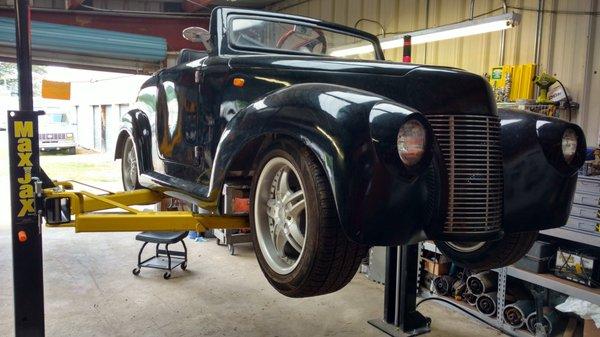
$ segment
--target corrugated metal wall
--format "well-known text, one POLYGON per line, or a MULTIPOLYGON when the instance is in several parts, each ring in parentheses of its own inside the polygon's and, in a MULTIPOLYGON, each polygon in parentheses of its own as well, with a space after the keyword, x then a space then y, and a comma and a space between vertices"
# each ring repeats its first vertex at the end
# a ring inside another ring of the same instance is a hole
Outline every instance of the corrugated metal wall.
MULTIPOLYGON (((588 14, 600 10, 600 0, 545 0, 540 51, 540 68, 558 77, 564 84, 575 101, 581 104, 579 112, 572 119, 584 128, 589 144, 597 144, 600 121, 600 35, 598 16, 588 14)), ((384 26, 387 33, 412 31, 461 21, 470 17, 470 0, 287 0, 274 5, 269 9, 294 14, 303 15, 352 26, 361 18, 376 20, 384 26)), ((500 62, 501 33, 496 32, 476 36, 421 45, 413 47, 413 62, 458 67, 481 75, 500 62)), ((509 10, 521 13, 522 19, 519 26, 506 32, 504 59, 504 64, 522 64, 535 62, 535 48, 538 0, 508 0, 509 10)), ((474 14, 479 15, 501 8, 501 0, 476 0, 474 14)), ((357 27, 375 34, 380 34, 380 27, 376 24, 362 21, 357 27)), ((386 59, 401 60, 401 49, 386 51, 386 59)), ((493 14, 501 14, 500 9, 493 14)))
MULTIPOLYGON (((136 0, 93 0, 89 5, 97 8, 117 10, 148 11, 158 12, 163 10, 163 3, 166 1, 136 0)), ((65 9, 65 0, 32 0, 33 6, 37 8, 44 8, 65 9)), ((14 6, 14 0, 0 0, 0 5, 5 6, 14 6)))
MULTIPOLYGON (((36 21, 31 22, 31 50, 36 50, 68 54, 98 56, 124 60, 134 60, 160 63, 165 60, 167 55, 167 44, 166 39, 154 36, 119 32, 36 21)), ((14 19, 0 17, 0 45, 7 46, 15 46, 15 26, 14 19)))

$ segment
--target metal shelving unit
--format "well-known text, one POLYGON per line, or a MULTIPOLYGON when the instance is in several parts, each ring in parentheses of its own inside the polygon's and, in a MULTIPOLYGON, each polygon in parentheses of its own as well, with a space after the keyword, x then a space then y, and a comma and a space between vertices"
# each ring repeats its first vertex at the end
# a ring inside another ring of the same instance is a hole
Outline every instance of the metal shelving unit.
POLYGON ((556 228, 540 231, 541 234, 547 235, 553 237, 567 240, 579 243, 583 243, 592 246, 600 248, 600 238, 592 235, 572 230, 561 228, 556 228))
MULTIPOLYGON (((493 270, 499 274, 498 291, 498 305, 497 313, 503 313, 505 304, 503 300, 506 290, 506 282, 500 282, 500 280, 505 280, 509 276, 559 292, 576 298, 585 300, 596 305, 600 305, 600 289, 596 288, 590 288, 580 284, 559 278, 551 274, 537 274, 511 266, 493 270)), ((533 336, 528 331, 520 329, 515 329, 505 323, 501 314, 496 317, 489 317, 482 314, 472 307, 458 301, 443 297, 452 301, 506 333, 513 336, 526 337, 533 336)), ((552 234, 545 234, 559 237, 559 238, 582 243, 587 243, 582 237, 586 234, 576 233, 570 236, 560 231, 569 232, 574 232, 570 230, 557 229, 551 230, 552 234)), ((432 252, 439 253, 439 251, 433 242, 427 241, 422 243, 422 248, 432 252)), ((427 290, 421 292, 421 296, 425 298, 434 296, 438 296, 427 290)), ((596 242, 594 246, 600 245, 600 243, 596 242)), ((449 307, 453 307, 447 304, 444 304, 449 307)))
MULTIPOLYGON (((437 297, 450 301, 464 309, 492 326, 496 327, 503 332, 512 336, 523 337, 531 337, 532 335, 528 331, 520 329, 515 329, 506 323, 504 321, 502 314, 504 310, 504 301, 506 290, 506 281, 508 274, 508 268, 502 268, 494 271, 499 272, 497 294, 498 292, 497 315, 494 317, 486 316, 478 311, 473 307, 466 304, 466 303, 449 298, 436 295, 430 291, 422 288, 420 296, 424 298, 437 297)), ((426 241, 422 243, 422 248, 425 250, 436 253, 441 253, 433 241, 426 241)), ((441 302, 444 305, 450 308, 455 309, 453 306, 447 303, 441 302)))
POLYGON ((508 276, 510 276, 559 292, 576 298, 584 300, 597 305, 600 305, 600 288, 590 288, 580 284, 559 278, 551 274, 537 274, 511 266, 500 269, 494 270, 499 273, 506 272, 508 276))

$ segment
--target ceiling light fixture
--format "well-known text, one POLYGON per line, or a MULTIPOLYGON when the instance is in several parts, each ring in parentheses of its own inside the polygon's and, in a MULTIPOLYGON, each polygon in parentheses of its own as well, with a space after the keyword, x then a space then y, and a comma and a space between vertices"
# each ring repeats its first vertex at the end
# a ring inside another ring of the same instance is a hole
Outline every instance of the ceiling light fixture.
MULTIPOLYGON (((404 43, 404 36, 408 35, 411 36, 411 43, 414 45, 451 39, 499 31, 515 27, 520 21, 520 14, 512 12, 500 15, 478 19, 469 20, 453 24, 436 27, 383 38, 380 39, 380 44, 383 50, 402 47, 404 43)), ((330 55, 340 57, 368 53, 373 51, 373 46, 362 44, 354 44, 332 51, 330 55)))

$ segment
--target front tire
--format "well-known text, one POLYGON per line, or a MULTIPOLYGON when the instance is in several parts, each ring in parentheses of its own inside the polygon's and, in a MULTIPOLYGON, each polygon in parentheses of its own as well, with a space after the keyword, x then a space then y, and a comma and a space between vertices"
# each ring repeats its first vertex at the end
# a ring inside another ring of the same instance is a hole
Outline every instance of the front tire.
POLYGON ((290 297, 306 297, 327 294, 341 289, 352 279, 367 251, 366 247, 350 241, 343 232, 338 219, 333 197, 328 181, 315 156, 306 148, 291 141, 285 140, 276 142, 259 156, 259 161, 252 183, 250 219, 255 252, 261 269, 272 286, 281 293, 290 297))
POLYGON ((529 250, 537 238, 538 234, 537 230, 532 232, 508 233, 500 240, 485 242, 455 242, 435 241, 436 245, 444 255, 450 258, 456 263, 461 266, 474 271, 488 270, 513 264, 523 257, 529 250))

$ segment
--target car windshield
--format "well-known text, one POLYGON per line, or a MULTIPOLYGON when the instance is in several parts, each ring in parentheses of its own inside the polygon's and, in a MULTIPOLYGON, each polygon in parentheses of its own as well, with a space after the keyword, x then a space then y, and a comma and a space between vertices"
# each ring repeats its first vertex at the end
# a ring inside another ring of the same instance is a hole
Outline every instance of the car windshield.
POLYGON ((230 32, 230 40, 233 45, 243 48, 260 49, 272 51, 289 51, 309 54, 371 60, 377 59, 373 42, 365 38, 347 33, 329 30, 321 27, 255 18, 235 18, 231 20, 230 32), (361 46, 361 53, 348 53, 348 48, 355 48, 361 46))

